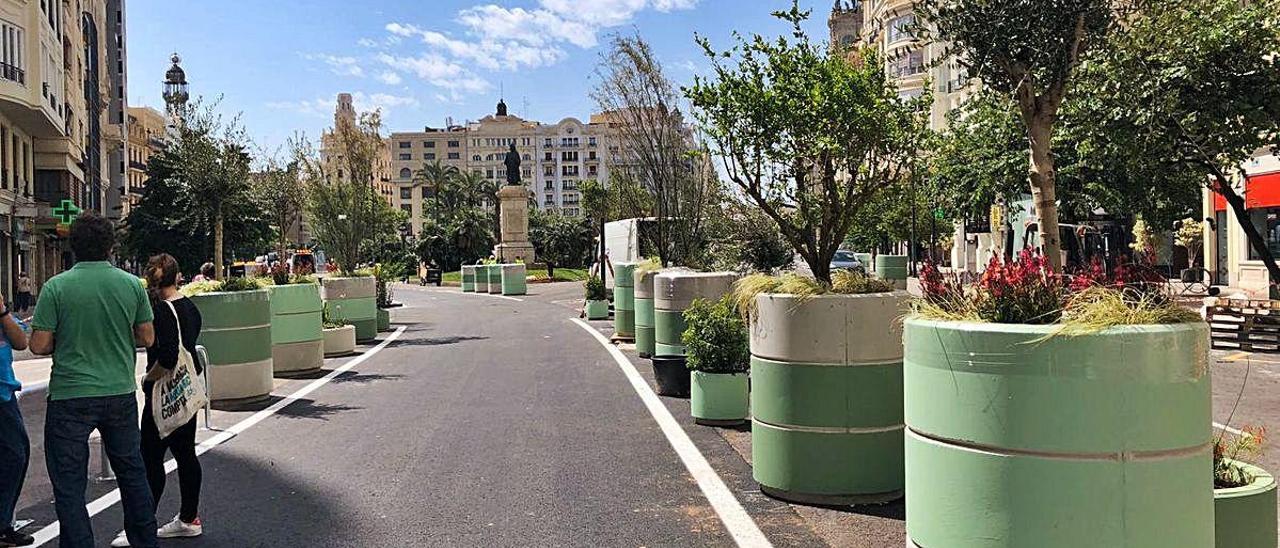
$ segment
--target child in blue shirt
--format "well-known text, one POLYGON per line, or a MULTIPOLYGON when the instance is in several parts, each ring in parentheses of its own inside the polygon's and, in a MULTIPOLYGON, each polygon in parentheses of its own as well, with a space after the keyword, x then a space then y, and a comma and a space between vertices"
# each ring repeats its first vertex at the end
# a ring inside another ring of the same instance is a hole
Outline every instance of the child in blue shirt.
MULTIPOLYGON (((4 333, 0 340, 0 547, 31 545, 34 541, 33 537, 16 531, 12 527, 15 509, 24 481, 29 461, 30 445, 15 392, 21 390, 21 384, 17 381, 13 369, 13 349, 24 350, 28 344, 26 327, 12 315, 7 305, 0 305, 0 332, 4 333)), ((5 303, 4 298, 0 294, 0 303, 5 303)))

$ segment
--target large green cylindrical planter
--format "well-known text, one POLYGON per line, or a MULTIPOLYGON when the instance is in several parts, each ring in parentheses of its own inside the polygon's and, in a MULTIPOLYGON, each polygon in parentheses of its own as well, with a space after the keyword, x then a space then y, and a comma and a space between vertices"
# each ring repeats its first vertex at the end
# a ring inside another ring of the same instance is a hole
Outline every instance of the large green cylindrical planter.
POLYGON ((461 290, 464 292, 476 292, 476 265, 461 265, 461 290))
POLYGON ((615 330, 614 339, 631 340, 635 338, 635 320, 634 273, 637 263, 614 263, 614 312, 615 330))
POLYGON ((363 342, 374 340, 378 333, 376 298, 376 283, 374 277, 327 277, 322 279, 325 300, 331 317, 336 320, 340 320, 355 326, 357 342, 363 342))
POLYGON ((195 295, 190 297, 200 312, 202 321, 199 343, 207 349, 210 362, 207 375, 211 400, 255 400, 269 396, 273 386, 272 337, 272 321, 270 293, 265 289, 251 291, 231 292, 214 292, 195 295))
POLYGON ((897 289, 904 290, 907 288, 908 269, 908 257, 901 255, 877 255, 875 258, 875 267, 874 272, 876 277, 886 281, 892 281, 897 289))
POLYGON ((485 267, 487 275, 487 281, 488 293, 494 295, 501 295, 503 290, 502 283, 502 264, 490 264, 485 267))
POLYGON ((808 504, 839 505, 882 503, 902 497, 904 484, 903 455, 901 315, 909 298, 904 292, 857 295, 821 295, 801 299, 788 294, 764 294, 757 297, 757 312, 751 327, 751 389, 753 476, 765 493, 781 499, 808 504))
POLYGON ((306 284, 278 285, 270 287, 271 330, 273 370, 275 374, 286 374, 313 371, 323 366, 324 355, 322 313, 323 305, 318 284, 306 284))
POLYGON ((529 274, 524 265, 518 264, 505 264, 501 266, 502 286, 502 295, 523 295, 529 292, 529 274))
POLYGON ((748 373, 710 373, 694 370, 691 375, 691 413, 697 424, 713 426, 732 426, 744 423, 749 413, 748 373))
POLYGON ((686 328, 682 313, 697 299, 717 300, 730 291, 738 278, 737 274, 724 272, 708 273, 674 271, 659 273, 654 279, 654 300, 655 348, 654 355, 685 355, 685 348, 680 338, 686 328))
POLYGON ((1255 479, 1248 485, 1234 488, 1214 489, 1215 540, 1217 548, 1272 548, 1277 546, 1277 510, 1276 481, 1272 475, 1259 467, 1239 462, 1234 462, 1255 479))
POLYGON ((654 317, 654 279, 658 272, 654 271, 642 271, 636 270, 633 275, 635 309, 634 313, 635 335, 635 344, 638 355, 642 358, 648 358, 654 355, 655 350, 654 335, 655 328, 654 317))
POLYGON ((1052 337, 1054 326, 906 320, 904 371, 906 442, 907 535, 917 546, 959 548, 1067 547, 1200 548, 1214 546, 1211 409, 1208 328, 1204 323, 1118 327, 1087 335, 1052 337))
POLYGON ((378 332, 387 332, 391 330, 389 309, 379 308, 376 311, 376 327, 378 332))
POLYGON ((489 286, 488 265, 474 265, 475 274, 474 289, 473 287, 475 293, 489 293, 489 286))

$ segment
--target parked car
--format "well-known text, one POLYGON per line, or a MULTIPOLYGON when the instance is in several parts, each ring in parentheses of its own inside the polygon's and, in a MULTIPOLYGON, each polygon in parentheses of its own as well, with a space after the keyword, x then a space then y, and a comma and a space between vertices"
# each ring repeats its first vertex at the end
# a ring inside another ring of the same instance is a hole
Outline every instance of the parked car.
POLYGON ((855 270, 865 272, 865 267, 852 251, 842 250, 838 250, 830 263, 830 270, 855 270))

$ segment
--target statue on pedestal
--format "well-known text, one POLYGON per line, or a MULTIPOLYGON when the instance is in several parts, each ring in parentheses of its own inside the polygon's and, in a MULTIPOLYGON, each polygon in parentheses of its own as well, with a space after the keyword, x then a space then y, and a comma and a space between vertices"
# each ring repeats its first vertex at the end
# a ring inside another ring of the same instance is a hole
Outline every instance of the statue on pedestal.
POLYGON ((498 191, 497 197, 500 201, 500 214, 501 242, 494 248, 494 255, 500 263, 513 263, 518 260, 530 266, 534 261, 535 255, 533 247, 528 240, 528 191, 521 182, 520 156, 514 144, 511 144, 504 161, 506 169, 506 185, 498 191))

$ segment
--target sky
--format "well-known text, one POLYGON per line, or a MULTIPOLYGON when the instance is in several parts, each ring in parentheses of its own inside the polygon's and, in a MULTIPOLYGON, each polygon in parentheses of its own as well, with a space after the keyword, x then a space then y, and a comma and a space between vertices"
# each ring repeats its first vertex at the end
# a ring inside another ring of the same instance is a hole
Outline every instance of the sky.
MULTIPOLYGON (((172 52, 181 55, 193 97, 222 98, 218 108, 226 115, 238 115, 257 145, 268 154, 285 154, 281 147, 298 131, 314 140, 331 122, 337 93, 352 92, 358 110, 382 109, 386 131, 421 131, 425 126, 442 127, 451 116, 456 124, 491 114, 502 94, 512 114, 550 124, 571 116, 585 121, 596 109, 589 93, 595 83, 595 69, 612 33, 638 33, 650 42, 669 77, 681 85, 691 83, 695 74, 705 74, 709 64, 694 39, 695 33, 707 37, 719 50, 732 45, 732 31, 777 36, 789 30, 768 13, 789 7, 790 0, 408 0, 240 0, 190 1, 128 0, 127 9, 128 100, 132 106, 146 105, 163 110, 162 83, 172 52)), ((801 7, 815 9, 808 26, 811 35, 824 40, 831 0, 801 0, 801 7)))

